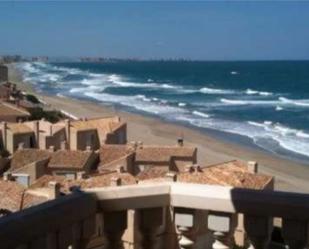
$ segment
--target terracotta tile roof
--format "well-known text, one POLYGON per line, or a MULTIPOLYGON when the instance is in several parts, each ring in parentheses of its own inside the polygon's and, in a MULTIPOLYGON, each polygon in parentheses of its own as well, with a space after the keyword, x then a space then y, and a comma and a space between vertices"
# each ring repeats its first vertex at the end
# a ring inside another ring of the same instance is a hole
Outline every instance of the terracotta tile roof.
POLYGON ((10 169, 13 170, 20 168, 28 164, 45 159, 49 158, 51 155, 50 151, 35 149, 21 149, 23 150, 18 150, 13 154, 11 162, 11 166, 10 169))
POLYGON ((84 168, 85 165, 93 154, 93 152, 91 151, 77 151, 63 150, 59 150, 53 153, 52 152, 51 158, 48 164, 49 169, 50 168, 76 168, 80 169, 84 168))
POLYGON ((33 182, 33 184, 29 187, 30 189, 41 188, 47 187, 49 182, 51 181, 55 181, 60 183, 66 179, 65 176, 49 175, 44 175, 42 176, 33 182))
POLYGON ((44 197, 40 197, 32 195, 26 192, 26 189, 22 186, 15 182, 11 181, 6 181, 0 180, 0 209, 3 209, 8 210, 11 212, 15 212, 44 202, 48 200, 44 197))
POLYGON ((264 189, 268 183, 272 180, 271 176, 260 174, 254 174, 247 171, 245 164, 238 161, 234 161, 202 168, 201 171, 197 170, 193 172, 184 172, 179 174, 177 179, 178 181, 194 183, 203 184, 211 184, 236 187, 243 188, 260 189, 264 189))
POLYGON ((10 210, 8 211, 14 212, 19 211, 21 208, 21 201, 24 190, 24 188, 20 185, 15 182, 7 181, 0 180, 0 208, 3 209, 10 210))
POLYGON ((72 121, 71 124, 71 126, 77 130, 100 130, 106 133, 109 133, 113 131, 120 126, 118 125, 122 123, 119 118, 120 117, 111 117, 109 118, 101 118, 85 120, 72 121))
POLYGON ((177 158, 192 158, 194 157, 196 152, 196 148, 190 147, 165 146, 143 146, 142 148, 138 148, 136 151, 136 161, 149 162, 169 162, 172 157, 177 158))
POLYGON ((110 163, 119 159, 123 157, 132 153, 133 151, 133 150, 130 146, 126 145, 102 145, 99 152, 100 160, 100 165, 104 165, 110 163))
POLYGON ((80 185, 82 189, 92 188, 99 187, 106 187, 111 185, 111 181, 113 177, 120 178, 121 180, 121 185, 129 185, 136 184, 136 180, 135 177, 128 173, 108 172, 110 173, 100 174, 96 175, 91 177, 87 179, 80 180, 80 185))
POLYGON ((36 180, 30 187, 31 189, 47 187, 50 181, 55 181, 59 183, 61 187, 61 192, 66 193, 70 193, 70 188, 74 186, 78 186, 82 189, 94 188, 111 186, 111 181, 113 177, 120 178, 122 185, 129 185, 136 184, 136 180, 135 177, 128 173, 108 172, 101 174, 93 175, 86 179, 77 179, 75 180, 67 179, 63 176, 57 176, 45 175, 36 180))
POLYGON ((165 176, 168 172, 169 171, 167 167, 153 166, 154 167, 150 167, 141 172, 136 176, 139 181, 142 181, 150 179, 160 178, 164 178, 165 176))
POLYGON ((30 116, 30 113, 22 108, 15 106, 15 105, 4 102, 0 102, 0 116, 4 115, 7 116, 30 116))
POLYGON ((33 132, 33 131, 30 127, 23 123, 8 123, 7 126, 10 131, 15 134, 34 133, 33 132))

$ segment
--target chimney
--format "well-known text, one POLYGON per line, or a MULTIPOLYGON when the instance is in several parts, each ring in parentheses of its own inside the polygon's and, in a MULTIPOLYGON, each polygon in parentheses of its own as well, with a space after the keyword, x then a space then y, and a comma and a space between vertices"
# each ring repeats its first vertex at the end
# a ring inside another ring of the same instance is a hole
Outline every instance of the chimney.
POLYGON ((121 165, 117 167, 117 173, 124 173, 125 171, 125 170, 124 166, 121 165))
POLYGON ((183 147, 184 145, 184 140, 183 136, 179 137, 178 137, 177 141, 177 145, 180 147, 183 147))
POLYGON ((177 174, 174 172, 168 172, 165 176, 166 180, 170 182, 176 182, 177 180, 177 174))
POLYGON ((13 180, 12 173, 10 172, 5 172, 3 175, 3 180, 5 181, 9 181, 13 180))
POLYGON ((137 143, 137 147, 140 149, 143 149, 143 142, 142 141, 138 141, 137 143))
POLYGON ((249 172, 254 174, 258 173, 258 163, 255 161, 248 161, 247 164, 247 168, 249 172))
POLYGON ((200 166, 201 165, 195 164, 193 166, 194 172, 202 172, 202 170, 200 166))
POLYGON ((7 122, 2 122, 1 126, 2 126, 1 128, 2 132, 2 136, 4 149, 7 149, 7 122))
POLYGON ((194 172, 194 170, 193 165, 186 165, 185 168, 185 172, 189 172, 190 173, 194 172))
POLYGON ((70 132, 72 131, 70 131, 71 121, 68 119, 66 119, 65 122, 65 129, 67 140, 67 146, 68 144, 67 148, 70 149, 70 143, 71 145, 70 140, 71 136, 70 132))
POLYGON ((86 179, 86 172, 84 171, 80 171, 82 172, 77 172, 76 177, 76 179, 81 180, 82 179, 86 179))
POLYGON ((49 152, 55 152, 55 147, 53 146, 49 146, 49 150, 48 148, 49 152))
POLYGON ((135 141, 132 141, 131 140, 130 145, 135 151, 137 148, 137 142, 135 141))
POLYGON ((19 107, 20 107, 20 100, 18 96, 15 101, 16 106, 19 107))
POLYGON ((18 144, 18 150, 23 150, 24 148, 24 143, 22 142, 18 144))
POLYGON ((122 181, 121 178, 117 177, 112 177, 111 180, 110 185, 113 186, 121 186, 122 185, 122 181))
POLYGON ((49 135, 52 136, 53 134, 53 128, 52 124, 50 124, 49 129, 49 135))
POLYGON ((53 200, 54 199, 58 198, 60 195, 60 184, 54 181, 50 181, 48 184, 49 194, 49 199, 53 200))
POLYGON ((66 141, 62 141, 60 145, 61 150, 66 150, 67 146, 67 145, 66 141))
POLYGON ((33 121, 33 129, 35 136, 37 148, 39 148, 39 121, 35 120, 37 121, 33 121))

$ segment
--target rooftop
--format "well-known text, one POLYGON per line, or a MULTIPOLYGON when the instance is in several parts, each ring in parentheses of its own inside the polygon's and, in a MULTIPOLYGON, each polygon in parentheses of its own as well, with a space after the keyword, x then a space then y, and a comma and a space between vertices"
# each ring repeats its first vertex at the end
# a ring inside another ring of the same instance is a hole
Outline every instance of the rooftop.
POLYGON ((73 168, 82 169, 93 154, 93 152, 91 151, 77 151, 63 150, 59 150, 51 154, 51 158, 48 165, 49 168, 73 168))
POLYGON ((99 156, 100 154, 100 165, 102 165, 107 164, 123 157, 130 154, 134 151, 133 148, 127 145, 102 145, 100 149, 99 156))
POLYGON ((18 150, 13 154, 11 162, 11 169, 14 170, 22 167, 28 164, 38 161, 42 160, 47 159, 51 156, 51 153, 50 152, 46 150, 32 149, 20 149, 22 150, 18 150))
POLYGON ((240 161, 234 160, 236 161, 231 161, 198 169, 198 168, 188 172, 183 172, 179 174, 177 180, 181 182, 216 185, 229 186, 241 188, 259 189, 263 189, 272 181, 273 177, 262 174, 256 174, 249 172, 246 165, 240 161))
POLYGON ((24 109, 12 104, 10 104, 6 102, 0 102, 0 116, 24 116, 29 117, 30 115, 30 113, 24 109))
POLYGON ((114 171, 100 174, 92 175, 85 179, 77 179, 75 180, 67 179, 63 176, 57 176, 45 175, 36 180, 30 187, 31 189, 40 188, 47 188, 49 181, 55 181, 59 183, 61 187, 61 192, 65 193, 69 193, 71 188, 75 186, 79 187, 82 189, 96 188, 103 187, 111 186, 113 179, 117 178, 121 179, 121 185, 129 185, 136 184, 136 180, 135 177, 128 173, 121 173, 114 171))
POLYGON ((117 117, 99 118, 92 119, 73 121, 71 123, 71 127, 73 127, 75 129, 80 131, 85 130, 101 130, 107 133, 111 132, 115 129, 119 127, 119 124, 123 124, 120 120, 120 118, 116 116, 117 117))
POLYGON ((2 209, 7 210, 11 212, 15 212, 41 203, 47 201, 47 199, 43 197, 32 195, 26 192, 26 189, 17 183, 12 181, 6 181, 0 180, 0 209, 2 209))
POLYGON ((144 146, 146 145, 139 147, 136 151, 136 161, 147 162, 168 162, 173 158, 194 158, 197 150, 195 147, 191 147, 169 146, 144 146))

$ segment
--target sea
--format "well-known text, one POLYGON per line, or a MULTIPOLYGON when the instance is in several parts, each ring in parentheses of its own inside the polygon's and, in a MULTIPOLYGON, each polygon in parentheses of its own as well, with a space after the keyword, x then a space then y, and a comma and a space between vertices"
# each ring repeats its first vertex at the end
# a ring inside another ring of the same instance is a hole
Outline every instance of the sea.
POLYGON ((31 83, 36 90, 45 94, 78 98, 94 101, 99 104, 111 105, 122 110, 154 116, 170 122, 174 122, 200 130, 229 141, 255 147, 279 156, 303 162, 309 163, 309 61, 245 61, 235 62, 169 61, 127 61, 108 61, 99 63, 81 62, 61 62, 56 63, 28 62, 16 64, 23 73, 24 81, 31 83))

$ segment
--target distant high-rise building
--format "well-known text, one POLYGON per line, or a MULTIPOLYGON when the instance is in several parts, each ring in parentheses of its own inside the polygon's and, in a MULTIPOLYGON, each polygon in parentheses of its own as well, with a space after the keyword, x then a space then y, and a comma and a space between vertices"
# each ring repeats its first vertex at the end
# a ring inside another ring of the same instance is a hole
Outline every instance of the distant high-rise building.
POLYGON ((8 81, 8 67, 4 65, 0 65, 0 82, 3 82, 8 81))

